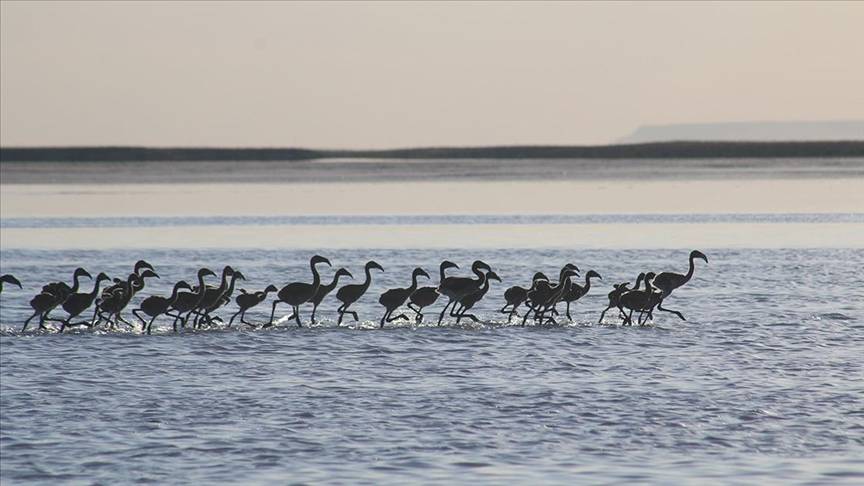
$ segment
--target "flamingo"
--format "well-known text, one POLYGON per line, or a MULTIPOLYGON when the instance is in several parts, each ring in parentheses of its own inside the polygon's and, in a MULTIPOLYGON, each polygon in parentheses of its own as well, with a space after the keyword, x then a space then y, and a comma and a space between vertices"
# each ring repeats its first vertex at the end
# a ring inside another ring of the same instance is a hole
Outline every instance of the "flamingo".
POLYGON ((266 328, 273 326, 273 320, 277 304, 281 302, 287 303, 292 306, 293 314, 288 319, 295 318, 298 327, 302 327, 299 315, 299 306, 310 301, 314 296, 320 285, 320 275, 316 267, 317 264, 324 263, 331 267, 330 261, 323 256, 315 255, 310 260, 310 266, 313 277, 312 283, 295 282, 285 285, 277 294, 277 299, 273 302, 270 320, 264 327, 266 328))
POLYGON ((380 328, 384 327, 385 322, 391 322, 397 319, 404 319, 408 320, 408 318, 404 313, 392 318, 393 312, 407 301, 412 293, 417 289, 418 282, 417 281, 418 277, 423 276, 428 279, 429 275, 422 269, 418 267, 413 270, 412 277, 412 283, 410 287, 392 289, 388 290, 381 295, 378 302, 385 307, 385 312, 380 321, 380 328))
POLYGON ((372 283, 371 270, 376 269, 382 272, 385 270, 376 261, 368 261, 364 267, 365 275, 365 281, 361 284, 351 284, 343 286, 337 291, 336 298, 342 303, 337 310, 339 317, 337 325, 341 325, 345 313, 352 314, 355 321, 359 320, 356 312, 347 309, 363 295, 364 295, 372 283))
POLYGON ((533 276, 531 286, 527 289, 520 286, 513 286, 505 290, 504 297, 506 302, 499 312, 508 314, 508 323, 511 321, 514 314, 518 317, 517 308, 528 299, 528 292, 536 288, 538 281, 542 280, 548 282, 548 277, 540 272, 538 272, 533 276), (508 312, 507 308, 508 306, 512 306, 508 312))
POLYGON ((231 327, 234 319, 239 315, 240 317, 240 322, 254 328, 256 326, 244 320, 246 311, 264 301, 270 292, 276 292, 279 290, 273 285, 268 285, 264 291, 260 291, 248 293, 243 289, 240 289, 240 294, 234 299, 240 310, 232 316, 227 327, 231 327))
POLYGON ((177 300, 179 291, 184 288, 191 290, 191 286, 185 281, 181 280, 174 285, 171 295, 169 297, 157 296, 151 296, 143 300, 138 309, 133 309, 132 313, 142 322, 142 332, 146 331, 147 336, 151 334, 152 324, 159 315, 166 314, 171 307, 177 300), (138 312, 142 312, 152 318, 147 322, 138 312))
MULTIPOLYGON (((606 308, 602 311, 599 319, 598 324, 602 322, 606 312, 610 309, 614 308, 618 306, 619 299, 621 294, 630 290, 628 287, 630 282, 624 282, 617 284, 613 284, 613 290, 608 293, 608 304, 606 308)), ((644 278, 644 275, 641 277, 644 278)))
POLYGON ((35 312, 25 322, 22 328, 22 332, 26 331, 29 323, 34 317, 39 316, 39 329, 45 329, 44 322, 47 320, 62 322, 62 320, 49 318, 48 315, 52 310, 63 303, 69 295, 77 292, 79 287, 79 277, 84 276, 92 279, 92 277, 85 269, 78 267, 73 274, 73 284, 71 287, 63 282, 55 282, 47 284, 42 287, 42 292, 33 298, 29 303, 35 312))
POLYGON ((562 299, 566 304, 566 316, 572 323, 572 318, 570 312, 570 307, 571 303, 576 301, 581 298, 589 292, 591 285, 590 278, 598 278, 602 280, 602 278, 595 270, 589 270, 585 276, 585 285, 581 286, 576 283, 572 283, 569 290, 565 294, 562 299))
POLYGON ((209 276, 217 276, 214 272, 207 268, 201 268, 197 273, 198 284, 196 292, 186 292, 178 293, 173 302, 165 314, 175 318, 172 325, 174 332, 177 332, 177 322, 180 321, 182 327, 184 327, 193 310, 197 307, 205 295, 207 286, 205 284, 204 277, 209 276), (172 315, 171 311, 175 312, 172 315))
MULTIPOLYGON (((446 311, 451 305, 454 309, 458 300, 480 288, 485 278, 483 271, 491 271, 489 265, 480 260, 476 260, 472 265, 472 271, 477 277, 476 279, 468 277, 447 277, 440 282, 438 288, 438 292, 448 297, 448 302, 442 310, 439 316, 438 325, 440 326, 446 311)), ((456 317, 453 312, 451 307, 451 316, 456 317)))
MULTIPOLYGON (((689 282, 693 276, 695 268, 695 264, 694 260, 697 258, 701 259, 708 263, 707 255, 697 250, 692 250, 689 256, 689 268, 687 274, 681 274, 670 272, 662 272, 656 275, 652 283, 653 287, 660 291, 661 295, 656 306, 658 310, 675 314, 682 320, 686 320, 681 312, 669 309, 663 308, 662 303, 673 291, 689 282)), ((654 312, 649 312, 650 317, 654 312)))
MULTIPOLYGON (((415 319, 415 323, 422 323, 423 319, 422 309, 435 303, 440 295, 436 286, 426 286, 417 289, 409 298, 408 307, 412 309, 416 314, 415 319)), ((440 264, 439 271, 439 285, 446 278, 445 271, 449 268, 454 268, 459 269, 458 265, 450 261, 445 260, 440 264)))
POLYGON ((315 315, 317 308, 323 300, 338 284, 339 278, 343 276, 346 276, 353 279, 353 275, 345 268, 339 268, 335 274, 332 280, 329 284, 319 286, 318 289, 310 301, 313 305, 313 308, 311 316, 311 322, 315 324, 315 315))
POLYGON ((632 290, 621 294, 618 307, 620 312, 624 314, 624 307, 630 310, 624 321, 624 325, 632 325, 632 315, 635 310, 641 312, 637 321, 642 326, 642 317, 644 313, 649 311, 656 304, 661 292, 655 292, 652 281, 655 277, 654 272, 647 272, 644 277, 645 289, 641 290, 632 290))
POLYGON ((88 293, 74 293, 68 296, 62 305, 63 309, 70 315, 61 323, 60 332, 63 332, 66 327, 84 325, 89 326, 91 322, 85 321, 78 323, 72 324, 71 320, 79 315, 91 306, 99 294, 101 281, 110 280, 110 278, 107 274, 100 272, 97 276, 95 280, 94 286, 92 291, 88 293))
POLYGON ((474 322, 479 322, 479 319, 475 315, 465 313, 470 309, 485 296, 489 289, 489 280, 495 280, 500 283, 502 279, 493 271, 486 273, 486 274, 481 288, 459 300, 460 309, 456 311, 458 317, 457 318, 457 326, 463 317, 468 317, 474 322))

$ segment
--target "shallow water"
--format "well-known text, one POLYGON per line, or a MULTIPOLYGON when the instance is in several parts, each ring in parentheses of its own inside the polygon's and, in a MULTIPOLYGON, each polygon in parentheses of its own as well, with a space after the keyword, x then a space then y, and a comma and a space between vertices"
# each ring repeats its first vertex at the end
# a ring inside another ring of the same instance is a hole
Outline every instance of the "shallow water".
MULTIPOLYGON (((611 283, 631 279, 641 270, 686 271, 686 250, 449 249, 371 249, 322 252, 360 278, 362 262, 374 258, 386 268, 356 308, 363 322, 336 329, 332 296, 321 305, 319 325, 300 329, 287 322, 272 330, 214 330, 173 334, 163 320, 155 337, 126 332, 19 335, 30 297, 41 284, 69 274, 78 264, 113 276, 126 274, 139 256, 153 263, 163 279, 151 281, 141 295, 165 294, 175 280, 192 278, 197 267, 231 263, 250 279, 242 286, 251 289, 309 278, 309 251, 244 249, 178 250, 4 250, 0 255, 1 270, 21 276, 26 290, 6 287, 2 296, 0 427, 0 479, 5 485, 35 481, 268 482, 304 481, 401 482, 583 482, 861 482, 864 477, 864 323, 864 291, 859 284, 864 252, 860 249, 708 249, 709 266, 697 261, 696 277, 669 300, 669 307, 684 311, 687 321, 661 313, 650 327, 621 328, 611 316, 600 326, 596 322, 611 283), (504 279, 477 307, 483 325, 416 325, 403 323, 376 330, 381 311, 376 298, 385 288, 407 285, 412 266, 421 265, 437 280, 437 264, 446 257, 465 267, 482 256, 504 279), (605 279, 573 308, 574 324, 539 328, 507 326, 498 309, 506 286, 525 283, 535 269, 552 274, 567 261, 599 271, 605 279)), ((251 321, 264 322, 270 303, 249 311, 251 321)))

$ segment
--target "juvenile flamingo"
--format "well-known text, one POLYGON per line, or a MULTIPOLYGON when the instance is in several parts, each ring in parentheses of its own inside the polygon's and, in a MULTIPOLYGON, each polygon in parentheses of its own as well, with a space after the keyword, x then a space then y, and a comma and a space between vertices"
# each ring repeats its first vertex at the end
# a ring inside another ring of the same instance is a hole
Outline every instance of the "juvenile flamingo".
MULTIPOLYGON (((606 308, 602 311, 599 319, 598 324, 602 322, 606 312, 610 309, 618 307, 619 298, 621 294, 630 290, 628 287, 630 282, 623 282, 625 283, 613 284, 613 290, 607 294, 608 300, 608 304, 606 308)), ((622 318, 624 316, 618 316, 622 318)))
POLYGON ((508 323, 511 322, 513 315, 519 316, 516 309, 527 300, 529 291, 536 289, 538 282, 542 280, 548 282, 548 277, 544 274, 540 272, 536 272, 532 279, 532 282, 529 288, 524 288, 520 286, 513 286, 507 289, 504 294, 505 304, 499 312, 508 314, 508 323), (512 307, 508 312, 507 307, 512 307))
POLYGON ((71 287, 63 282, 56 282, 47 284, 42 288, 42 292, 33 298, 30 302, 31 307, 35 310, 34 314, 26 320, 22 328, 22 332, 26 331, 29 323, 34 317, 39 316, 39 329, 45 329, 44 323, 46 320, 55 321, 62 323, 62 320, 49 318, 48 315, 52 310, 63 303, 70 294, 76 293, 79 287, 79 277, 84 276, 92 279, 92 277, 85 269, 78 267, 73 274, 73 284, 71 287))
POLYGON ((563 300, 566 304, 566 316, 572 323, 572 318, 570 312, 570 307, 571 303, 576 301, 586 295, 590 290, 591 285, 590 278, 598 278, 602 280, 602 278, 595 270, 589 270, 585 276, 585 285, 581 286, 575 282, 571 283, 570 289, 563 295, 563 300))
POLYGON ((338 285, 339 277, 346 276, 353 279, 353 275, 345 268, 339 268, 335 274, 332 280, 329 284, 320 285, 318 289, 310 301, 313 305, 313 308, 311 316, 311 322, 315 324, 315 316, 317 308, 328 294, 332 292, 334 288, 338 285))
POLYGON ((418 277, 423 276, 428 279, 429 275, 422 269, 418 267, 413 270, 412 277, 412 282, 411 287, 391 289, 383 293, 379 299, 379 303, 385 307, 385 312, 380 321, 380 328, 384 327, 385 322, 391 322, 397 319, 404 319, 408 320, 408 318, 404 313, 392 318, 392 313, 399 307, 405 303, 413 292, 417 289, 418 283, 417 281, 418 277))
POLYGON ((647 272, 644 277, 645 289, 641 290, 631 290, 620 295, 618 308, 621 313, 625 315, 624 308, 629 309, 629 314, 627 314, 623 324, 632 326, 632 316, 634 311, 640 312, 637 322, 641 325, 643 324, 642 319, 643 315, 651 309, 656 303, 661 293, 654 290, 652 282, 656 275, 652 272, 647 272))
MULTIPOLYGON (((436 286, 426 286, 417 289, 409 298, 409 303, 406 305, 415 312, 415 323, 422 323, 424 317, 422 313, 422 309, 435 303, 440 295, 436 286)), ((439 285, 446 278, 445 271, 450 268, 460 268, 455 263, 445 260, 440 264, 439 271, 439 285)))
POLYGON ((72 325, 71 320, 79 315, 91 306, 99 294, 101 281, 110 280, 110 277, 104 273, 99 273, 95 280, 94 286, 92 291, 88 293, 74 293, 68 296, 62 305, 62 307, 68 314, 67 318, 63 321, 60 328, 60 332, 63 332, 66 327, 75 326, 88 326, 92 323, 88 321, 83 321, 72 325))
POLYGON ((473 322, 479 322, 479 319, 475 315, 466 313, 485 296, 489 289, 490 284, 490 280, 495 280, 500 283, 501 279, 493 270, 485 274, 483 283, 480 289, 466 296, 459 300, 459 308, 456 312, 457 316, 457 320, 456 324, 458 325, 463 317, 471 318, 473 322))
POLYGON ((273 302, 270 320, 264 327, 269 327, 273 326, 273 320, 277 304, 283 302, 292 306, 293 314, 288 319, 295 318, 298 327, 302 327, 299 314, 299 309, 300 305, 309 302, 314 296, 320 285, 320 275, 316 267, 317 264, 324 263, 331 267, 330 261, 323 256, 315 255, 310 260, 310 266, 313 277, 312 283, 295 282, 285 285, 277 294, 277 299, 273 302))
POLYGON ((365 279, 363 283, 359 284, 351 284, 343 286, 337 291, 336 298, 342 303, 337 310, 339 314, 337 325, 341 325, 345 313, 352 315, 355 321, 359 320, 356 312, 347 309, 364 295, 372 283, 371 270, 376 269, 382 272, 385 271, 376 261, 368 261, 364 267, 365 275, 365 279))
POLYGON ((240 322, 254 328, 255 325, 245 321, 245 312, 249 309, 256 306, 265 300, 267 296, 270 292, 276 292, 279 290, 273 285, 268 285, 264 291, 260 291, 248 293, 243 289, 240 289, 240 294, 236 297, 235 301, 239 308, 238 312, 233 315, 230 320, 228 326, 229 328, 233 323, 233 321, 239 314, 240 318, 240 322))
POLYGON ((448 307, 451 307, 451 317, 457 317, 453 312, 458 300, 479 289, 483 283, 485 278, 484 270, 487 272, 491 271, 489 265, 480 260, 476 260, 472 265, 472 271, 477 278, 463 277, 448 277, 442 280, 438 287, 438 292, 448 297, 448 301, 442 310, 439 316, 438 325, 440 326, 448 307))
POLYGON ((172 324, 174 332, 177 332, 177 322, 181 322, 181 327, 185 328, 185 325, 192 312, 199 304, 203 298, 206 292, 206 285, 204 279, 207 276, 217 276, 214 272, 207 268, 201 268, 197 273, 198 284, 196 292, 182 292, 177 295, 168 310, 165 314, 175 319, 172 324))
MULTIPOLYGON (((681 274, 670 272, 662 272, 656 275, 652 283, 653 287, 660 291, 661 295, 656 305, 658 310, 675 314, 682 320, 686 320, 681 312, 669 309, 663 308, 662 304, 665 299, 672 294, 673 291, 689 282, 693 276, 695 268, 694 259, 699 258, 708 263, 707 255, 697 250, 693 250, 689 256, 689 268, 687 274, 681 274)), ((653 309, 650 310, 649 316, 653 314, 653 309)))
POLYGON ((146 332, 147 336, 151 334, 152 326, 154 321, 159 315, 166 314, 177 299, 180 289, 187 289, 191 290, 191 286, 185 281, 181 280, 174 285, 171 295, 169 297, 157 296, 151 296, 143 300, 138 309, 133 309, 132 313, 142 322, 142 332, 146 332), (142 312, 150 317, 149 323, 138 312, 142 312))

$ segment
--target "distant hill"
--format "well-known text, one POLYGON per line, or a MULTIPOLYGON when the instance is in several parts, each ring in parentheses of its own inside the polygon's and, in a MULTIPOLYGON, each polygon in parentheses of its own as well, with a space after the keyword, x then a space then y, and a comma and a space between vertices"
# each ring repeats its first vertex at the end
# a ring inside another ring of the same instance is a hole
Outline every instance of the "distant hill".
POLYGON ((292 148, 229 148, 143 147, 128 146, 112 147, 0 147, 0 162, 101 162, 176 161, 295 161, 339 158, 352 159, 578 159, 729 158, 864 157, 864 139, 856 141, 794 142, 694 142, 690 141, 592 146, 515 146, 414 148, 381 150, 319 150, 292 148))
POLYGON ((642 126, 629 135, 618 140, 617 143, 626 144, 658 142, 674 140, 685 141, 709 140, 714 141, 817 141, 864 140, 864 120, 845 121, 783 122, 744 122, 722 123, 653 125, 642 126))

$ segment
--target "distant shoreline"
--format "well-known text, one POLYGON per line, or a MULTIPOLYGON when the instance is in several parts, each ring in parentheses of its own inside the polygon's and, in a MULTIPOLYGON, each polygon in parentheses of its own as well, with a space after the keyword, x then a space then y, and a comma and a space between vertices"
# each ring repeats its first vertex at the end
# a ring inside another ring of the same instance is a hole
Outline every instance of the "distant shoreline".
POLYGON ((0 162, 103 162, 240 161, 308 161, 324 159, 506 159, 703 159, 750 158, 801 158, 808 157, 833 158, 864 157, 864 141, 760 142, 705 142, 674 141, 668 142, 588 146, 527 146, 436 147, 371 150, 324 150, 296 148, 159 147, 129 146, 35 147, 0 147, 0 162))

